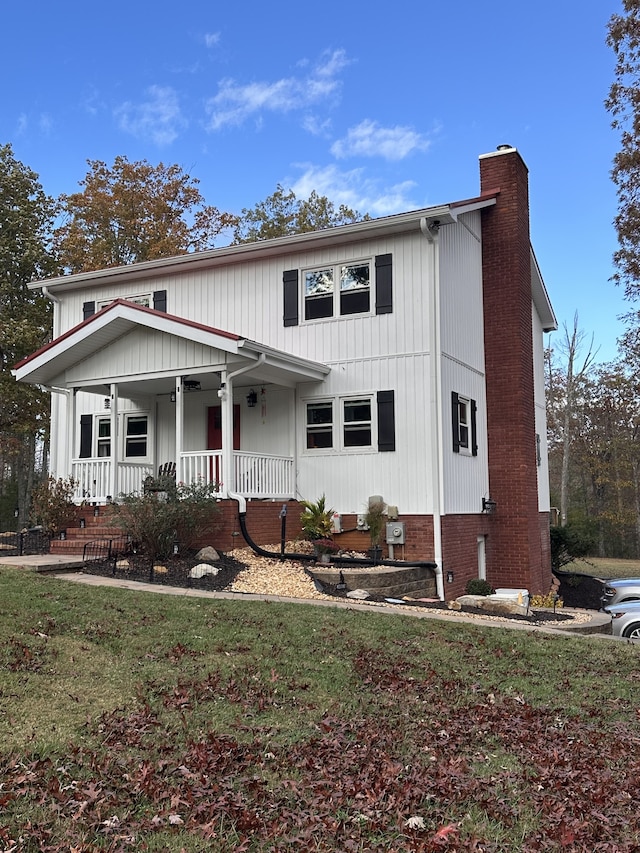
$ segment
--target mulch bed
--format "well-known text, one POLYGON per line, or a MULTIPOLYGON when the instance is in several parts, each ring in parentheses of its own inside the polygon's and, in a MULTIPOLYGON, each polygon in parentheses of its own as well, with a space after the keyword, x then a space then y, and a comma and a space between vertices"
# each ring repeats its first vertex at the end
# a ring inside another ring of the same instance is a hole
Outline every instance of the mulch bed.
POLYGON ((564 606, 568 607, 594 610, 598 610, 602 607, 601 598, 603 593, 604 581, 589 575, 559 571, 554 573, 560 582, 558 593, 564 602, 564 606))
POLYGON ((83 573, 164 585, 215 591, 223 591, 230 585, 240 572, 246 569, 245 564, 227 555, 220 553, 220 560, 213 565, 220 570, 217 575, 205 575, 200 578, 191 578, 189 574, 192 568, 200 562, 195 557, 195 551, 189 551, 161 560, 153 561, 143 555, 135 554, 119 557, 117 561, 104 559, 86 562, 83 567, 83 573))

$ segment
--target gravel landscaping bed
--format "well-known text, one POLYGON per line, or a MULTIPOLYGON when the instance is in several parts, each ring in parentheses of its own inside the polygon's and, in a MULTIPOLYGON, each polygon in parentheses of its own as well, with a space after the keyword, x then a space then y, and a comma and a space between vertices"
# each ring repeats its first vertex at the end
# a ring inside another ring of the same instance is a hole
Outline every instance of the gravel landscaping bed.
MULTIPOLYGON (((90 574, 122 578, 167 585, 208 590, 312 600, 347 600, 347 590, 327 585, 320 588, 308 572, 311 561, 271 558, 259 555, 249 548, 242 548, 226 554, 220 554, 220 560, 211 564, 219 571, 214 575, 206 575, 200 578, 190 577, 190 572, 197 562, 195 551, 185 552, 155 564, 140 555, 131 555, 118 561, 115 568, 113 562, 93 561, 85 565, 83 571, 90 574)), ((535 625, 588 621, 588 614, 565 611, 559 607, 555 612, 548 610, 531 610, 527 617, 511 614, 495 616, 466 607, 451 611, 445 602, 432 600, 394 599, 372 596, 357 602, 377 606, 393 606, 399 609, 424 609, 453 616, 458 615, 492 621, 513 621, 535 625)), ((310 553, 311 543, 298 541, 286 543, 286 553, 310 553)), ((266 545, 263 550, 278 554, 280 545, 266 545)))

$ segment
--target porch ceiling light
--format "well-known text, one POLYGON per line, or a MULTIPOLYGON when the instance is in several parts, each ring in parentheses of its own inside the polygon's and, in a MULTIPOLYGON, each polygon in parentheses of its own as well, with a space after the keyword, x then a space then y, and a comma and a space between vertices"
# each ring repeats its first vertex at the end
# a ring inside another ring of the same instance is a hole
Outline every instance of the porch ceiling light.
POLYGON ((187 379, 183 381, 184 392, 201 391, 201 385, 199 381, 195 380, 189 380, 187 379))
POLYGON ((248 407, 251 408, 255 407, 257 403, 257 392, 252 388, 246 398, 248 407))

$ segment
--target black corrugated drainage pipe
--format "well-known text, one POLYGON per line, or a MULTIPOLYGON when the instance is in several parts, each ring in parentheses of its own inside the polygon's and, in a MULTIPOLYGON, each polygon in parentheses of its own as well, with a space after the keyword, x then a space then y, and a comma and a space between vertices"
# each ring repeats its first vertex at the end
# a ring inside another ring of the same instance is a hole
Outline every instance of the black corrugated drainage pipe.
MULTIPOLYGON (((430 561, 411 561, 383 560, 375 562, 371 559, 351 557, 336 556, 330 558, 330 563, 350 565, 374 566, 372 565, 399 567, 419 567, 433 569, 437 569, 437 563, 430 561)), ((246 512, 239 511, 239 521, 242 534, 248 545, 259 555, 267 558, 280 560, 315 561, 316 557, 312 554, 277 552, 267 551, 256 544, 249 535, 246 525, 246 512)))

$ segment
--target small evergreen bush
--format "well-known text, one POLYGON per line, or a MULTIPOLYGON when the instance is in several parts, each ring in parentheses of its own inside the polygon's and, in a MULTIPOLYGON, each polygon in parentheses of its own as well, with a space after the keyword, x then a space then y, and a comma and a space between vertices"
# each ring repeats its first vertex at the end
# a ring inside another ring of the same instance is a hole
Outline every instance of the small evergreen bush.
POLYGON ((478 578, 474 578, 467 582, 465 590, 466 594, 471 595, 476 595, 487 596, 493 594, 494 590, 488 581, 478 578))

